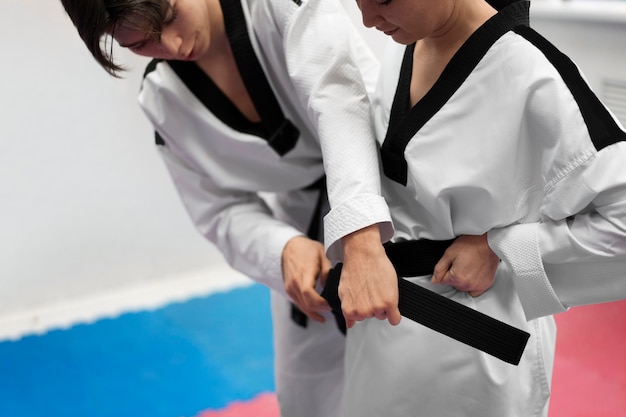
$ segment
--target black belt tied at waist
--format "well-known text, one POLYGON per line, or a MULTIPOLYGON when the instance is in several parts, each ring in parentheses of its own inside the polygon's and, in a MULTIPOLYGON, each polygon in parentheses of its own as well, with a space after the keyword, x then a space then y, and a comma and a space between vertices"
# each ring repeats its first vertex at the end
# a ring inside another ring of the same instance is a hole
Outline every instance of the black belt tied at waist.
MULTIPOLYGON (((436 264, 454 240, 436 241, 422 239, 385 244, 386 253, 398 273, 399 297, 399 310, 402 315, 429 328, 491 355, 508 363, 518 366, 530 334, 471 308, 401 278, 428 275, 432 274, 436 264)), ((336 315, 342 314, 341 303, 338 294, 338 289, 342 266, 340 262, 330 271, 326 285, 321 295, 327 300, 336 315)))

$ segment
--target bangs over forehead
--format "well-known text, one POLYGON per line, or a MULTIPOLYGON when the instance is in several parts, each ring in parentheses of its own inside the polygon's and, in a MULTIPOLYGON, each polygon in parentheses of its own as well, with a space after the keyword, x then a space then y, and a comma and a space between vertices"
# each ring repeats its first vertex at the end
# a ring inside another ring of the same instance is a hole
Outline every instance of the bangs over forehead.
POLYGON ((61 0, 66 11, 88 49, 99 64, 109 73, 117 77, 118 70, 123 72, 124 68, 114 63, 112 53, 113 43, 112 39, 116 28, 123 24, 143 32, 150 36, 159 37, 165 20, 166 20, 171 7, 169 0, 61 0))

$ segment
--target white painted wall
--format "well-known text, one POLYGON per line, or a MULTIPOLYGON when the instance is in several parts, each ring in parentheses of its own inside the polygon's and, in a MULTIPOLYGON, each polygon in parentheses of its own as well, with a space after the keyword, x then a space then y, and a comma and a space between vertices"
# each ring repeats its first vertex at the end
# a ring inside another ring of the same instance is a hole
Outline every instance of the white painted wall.
POLYGON ((153 133, 135 102, 145 60, 119 55, 134 68, 123 80, 114 79, 98 66, 87 51, 58 0, 1 0, 0 5, 0 110, 0 334, 3 320, 23 315, 35 317, 45 315, 48 310, 73 301, 144 285, 174 280, 195 271, 204 271, 223 262, 218 252, 197 233, 188 219, 153 144, 153 133))
POLYGON ((577 63, 584 73, 590 84, 597 94, 602 95, 602 79, 626 80, 626 5, 625 1, 586 1, 532 0, 531 5, 531 26, 552 42, 577 63))

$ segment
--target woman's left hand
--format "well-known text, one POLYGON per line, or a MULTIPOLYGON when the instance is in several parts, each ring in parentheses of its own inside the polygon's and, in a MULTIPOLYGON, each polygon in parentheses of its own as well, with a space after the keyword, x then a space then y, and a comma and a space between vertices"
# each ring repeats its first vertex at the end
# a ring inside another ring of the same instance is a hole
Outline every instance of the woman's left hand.
POLYGON ((435 267, 431 283, 450 285, 460 291, 468 292, 473 297, 479 296, 489 289, 495 280, 495 275, 500 261, 496 254, 489 247, 486 233, 480 236, 470 235, 463 235, 458 237, 446 251, 435 267))

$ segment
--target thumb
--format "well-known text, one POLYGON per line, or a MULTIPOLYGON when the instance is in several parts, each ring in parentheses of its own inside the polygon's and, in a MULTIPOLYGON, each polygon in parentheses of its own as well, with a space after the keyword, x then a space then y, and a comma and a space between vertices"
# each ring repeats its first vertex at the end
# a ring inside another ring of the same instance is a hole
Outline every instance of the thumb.
POLYGON ((399 324, 401 320, 401 315, 398 308, 397 307, 387 312, 387 318, 389 323, 394 326, 399 324))
POLYGON ((435 266, 431 280, 432 283, 436 284, 440 283, 444 280, 445 276, 449 271, 453 263, 453 259, 447 257, 444 253, 444 255, 435 266))

